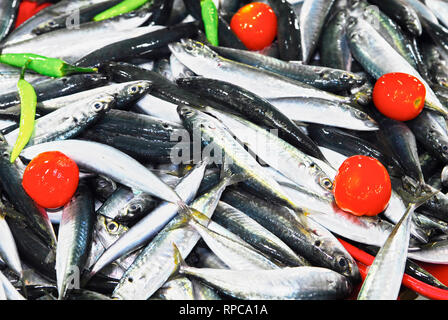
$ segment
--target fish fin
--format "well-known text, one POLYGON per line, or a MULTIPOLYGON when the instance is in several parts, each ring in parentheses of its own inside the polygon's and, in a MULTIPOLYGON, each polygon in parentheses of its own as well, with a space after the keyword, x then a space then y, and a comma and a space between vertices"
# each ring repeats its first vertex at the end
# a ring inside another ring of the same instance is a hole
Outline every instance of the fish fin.
POLYGON ((173 241, 172 246, 173 244, 174 253, 173 257, 174 259, 174 263, 175 267, 171 275, 171 277, 172 277, 180 273, 182 273, 182 268, 186 266, 188 266, 187 265, 182 256, 176 244, 173 241))

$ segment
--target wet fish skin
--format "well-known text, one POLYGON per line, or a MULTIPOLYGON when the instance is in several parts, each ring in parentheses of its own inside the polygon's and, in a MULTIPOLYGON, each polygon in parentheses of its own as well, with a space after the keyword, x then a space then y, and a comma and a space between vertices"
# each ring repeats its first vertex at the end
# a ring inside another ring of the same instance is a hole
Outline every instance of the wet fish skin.
POLYGON ((210 156, 213 149, 213 157, 212 162, 216 164, 227 164, 233 173, 242 175, 246 178, 243 183, 249 185, 253 188, 264 194, 269 198, 288 206, 296 210, 300 210, 300 205, 291 201, 278 184, 273 178, 264 174, 262 166, 234 139, 232 134, 227 129, 220 121, 201 111, 187 106, 178 106, 178 112, 183 121, 185 128, 193 135, 197 135, 201 140, 201 146, 200 153, 192 151, 196 160, 199 155, 201 158, 206 151, 211 153, 204 156, 210 156))
POLYGON ((294 266, 307 265, 307 263, 303 258, 299 256, 282 241, 269 231, 262 226, 257 222, 240 211, 223 202, 219 202, 212 219, 230 231, 240 236, 244 240, 262 252, 290 266, 294 266))
POLYGON ((389 1, 373 0, 368 1, 376 5, 385 13, 399 22, 401 26, 412 34, 419 37, 422 33, 422 25, 417 13, 405 0, 393 0, 389 1))
POLYGON ((348 14, 348 10, 339 10, 328 22, 325 28, 323 29, 319 48, 319 52, 321 57, 321 63, 326 66, 332 68, 350 71, 351 70, 352 58, 346 37, 345 31, 345 27, 347 23, 348 14))
POLYGON ((17 17, 18 9, 20 4, 20 0, 13 0, 9 1, 3 1, 0 7, 0 22, 1 20, 0 29, 0 43, 8 36, 13 29, 15 21, 17 17))
MULTIPOLYGON (((92 21, 97 14, 102 12, 121 2, 118 0, 110 0, 97 3, 93 3, 90 5, 83 6, 79 8, 79 24, 86 23, 92 21)), ((67 22, 72 18, 73 12, 66 12, 65 14, 56 16, 55 18, 46 21, 36 26, 31 32, 35 35, 40 35, 44 33, 53 31, 59 29, 67 28, 67 22)))
POLYGON ((377 118, 380 128, 381 136, 389 146, 398 161, 406 172, 406 174, 414 179, 423 186, 425 183, 418 156, 416 141, 416 139, 414 135, 407 125, 403 122, 387 118, 383 116, 378 116, 377 118))
MULTIPOLYGON (((229 236, 233 234, 229 230, 224 234, 216 231, 198 222, 193 219, 189 220, 189 224, 201 235, 201 238, 207 245, 230 269, 239 270, 269 270, 281 268, 275 261, 274 261, 267 257, 252 246, 244 241, 236 241, 229 236)), ((207 223, 206 218, 205 221, 207 223)))
POLYGON ((317 98, 294 97, 270 98, 267 100, 284 114, 296 122, 314 123, 332 126, 347 129, 359 131, 375 131, 379 129, 376 121, 365 112, 349 104, 340 102, 317 98), (326 114, 326 117, 322 117, 322 114, 326 114))
POLYGON ((197 106, 208 105, 216 105, 213 101, 202 99, 190 91, 182 89, 175 84, 153 71, 142 68, 128 63, 118 62, 106 62, 101 67, 102 72, 110 76, 112 80, 119 83, 140 80, 150 81, 152 85, 151 88, 151 95, 174 104, 179 105, 181 104, 197 106))
POLYGON ((343 276, 331 270, 317 267, 294 267, 275 270, 235 270, 196 268, 188 266, 184 263, 177 249, 176 263, 181 274, 191 275, 203 281, 222 292, 235 298, 247 300, 296 300, 319 299, 330 299, 341 298, 349 294, 352 289, 350 282, 343 276))
POLYGON ((85 265, 92 242, 94 226, 94 200, 90 189, 87 184, 81 181, 73 198, 64 207, 62 213, 62 219, 59 227, 58 238, 59 241, 56 253, 56 270, 58 289, 59 294, 58 299, 60 300, 64 298, 67 291, 70 289, 71 277, 78 277, 77 281, 80 281, 81 273, 85 265))
POLYGON ((62 29, 57 30, 40 35, 27 40, 5 45, 2 52, 5 53, 30 52, 49 57, 59 58, 69 63, 73 64, 77 61, 91 52, 110 44, 125 39, 131 39, 161 28, 161 26, 154 26, 140 27, 143 22, 147 19, 149 13, 145 12, 138 14, 132 12, 112 18, 100 21, 94 21, 83 24, 82 28, 62 29), (73 44, 69 47, 60 46, 61 43, 66 43, 68 42, 73 44))
POLYGON ((255 94, 265 98, 286 97, 296 96, 307 97, 317 97, 349 103, 352 101, 351 97, 346 97, 334 94, 326 91, 320 90, 304 83, 264 70, 224 58, 202 43, 191 39, 184 39, 179 42, 175 42, 168 45, 171 51, 181 62, 198 75, 217 80, 226 81, 250 91, 255 94))
MULTIPOLYGON (((50 79, 39 83, 33 86, 36 92, 38 102, 39 101, 47 100, 76 93, 85 90, 91 89, 106 84, 108 78, 103 75, 97 74, 82 74, 78 75, 72 75, 72 76, 54 79, 50 79)), ((20 104, 20 98, 16 91, 7 93, 0 95, 0 107, 1 109, 20 104)))
POLYGON ((361 85, 365 82, 365 78, 357 74, 352 73, 340 68, 338 69, 334 68, 310 65, 306 65, 301 63, 293 63, 284 61, 255 52, 240 50, 232 48, 217 47, 211 46, 212 49, 225 58, 249 65, 279 74, 310 85, 323 90, 334 92, 340 92, 361 85))
POLYGON ((448 21, 446 15, 448 11, 448 7, 445 1, 437 0, 425 0, 424 2, 429 9, 433 12, 442 23, 445 27, 448 27, 448 21))
POLYGON ((313 141, 307 136, 286 116, 265 99, 241 87, 228 82, 200 77, 194 77, 192 78, 185 78, 176 80, 179 86, 193 90, 209 99, 213 99, 237 112, 241 113, 256 123, 262 125, 279 130, 279 136, 300 150, 308 154, 325 161, 325 159, 313 141))
POLYGON ((23 23, 17 28, 12 32, 9 35, 5 40, 5 44, 10 44, 26 40, 34 37, 32 30, 38 26, 38 25, 56 17, 64 14, 68 12, 73 12, 82 7, 96 3, 108 1, 109 0, 62 0, 57 3, 52 5, 51 8, 47 7, 40 11, 32 17, 23 23))
POLYGON ((427 196, 415 203, 409 203, 405 212, 400 220, 395 226, 388 238, 377 254, 372 264, 369 268, 368 273, 358 295, 358 300, 389 300, 396 299, 398 296, 405 268, 409 245, 411 223, 413 213, 418 206, 433 195, 427 196))
MULTIPOLYGON (((27 146, 53 141, 73 138, 77 136, 84 130, 115 105, 115 100, 113 96, 108 94, 101 94, 86 103, 82 101, 81 103, 69 105, 37 119, 35 122, 33 134, 28 143, 27 146)), ((17 129, 4 136, 10 145, 14 145, 20 131, 17 129)))
POLYGON ((103 61, 118 61, 135 57, 146 55, 153 50, 159 49, 167 45, 168 43, 180 40, 182 38, 195 36, 197 29, 195 21, 190 23, 182 24, 171 26, 142 35, 133 38, 127 39, 110 44, 90 53, 79 60, 75 63, 77 66, 88 67, 99 67, 103 61))
POLYGON ((0 272, 0 285, 3 289, 4 297, 8 300, 27 300, 26 298, 22 296, 1 271, 0 272))
POLYGON ((368 5, 367 2, 360 1, 357 4, 361 7, 362 17, 368 21, 387 42, 416 69, 418 64, 415 50, 412 46, 411 39, 398 24, 397 22, 384 13, 377 7, 368 5))
POLYGON ((138 101, 151 90, 151 85, 148 81, 142 80, 137 80, 135 81, 130 81, 122 83, 116 83, 78 92, 73 94, 44 101, 38 102, 36 108, 40 114, 47 114, 63 107, 68 104, 79 103, 82 101, 88 101, 100 94, 109 94, 113 96, 115 101, 114 109, 124 109, 129 108, 129 106, 138 101))
MULTIPOLYGON (((325 198, 332 198, 332 183, 329 177, 320 166, 316 163, 315 158, 304 153, 295 148, 282 139, 273 134, 245 119, 231 114, 218 111, 207 107, 205 111, 220 120, 237 139, 261 160, 295 183, 300 185, 307 189, 312 190, 325 198)), ((306 206, 301 207, 306 209, 306 206)))
POLYGON ((107 132, 124 134, 135 137, 152 139, 164 141, 170 141, 171 136, 179 136, 183 127, 182 125, 169 121, 130 111, 118 110, 113 109, 108 112, 95 124, 94 128, 97 130, 103 130, 107 132))
POLYGON ((180 149, 182 150, 191 149, 191 143, 181 143, 162 140, 155 140, 151 137, 141 138, 131 135, 116 133, 110 130, 104 130, 93 127, 86 130, 81 136, 84 140, 85 139, 107 145, 117 149, 132 157, 141 161, 155 161, 163 163, 171 163, 173 152, 180 149))
POLYGON ((142 193, 135 195, 130 189, 123 187, 119 187, 103 204, 97 211, 97 214, 99 214, 114 220, 120 223, 128 223, 140 218, 155 208, 158 203, 154 198, 149 195, 142 193))
POLYGON ((302 59, 304 63, 308 63, 311 59, 314 52, 319 42, 319 39, 326 19, 335 1, 333 0, 305 0, 302 6, 300 16, 300 31, 301 37, 302 59))
POLYGON ((422 144, 433 156, 437 157, 445 163, 448 161, 448 135, 433 116, 432 112, 425 110, 423 110, 418 117, 406 122, 409 127, 412 131, 416 138, 418 142, 422 144))
POLYGON ((279 49, 280 59, 286 61, 302 61, 301 35, 300 30, 299 18, 295 13, 290 3, 285 0, 268 0, 268 2, 277 17, 277 38, 279 49))
POLYGON ((178 277, 173 279, 166 282, 149 300, 195 300, 194 291, 194 285, 192 281, 186 277, 178 277))

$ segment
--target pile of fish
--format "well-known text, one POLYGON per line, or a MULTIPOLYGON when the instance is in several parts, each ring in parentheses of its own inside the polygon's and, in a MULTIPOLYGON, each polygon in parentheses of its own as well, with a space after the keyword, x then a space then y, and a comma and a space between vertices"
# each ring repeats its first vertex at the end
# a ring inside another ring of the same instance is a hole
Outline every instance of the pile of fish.
POLYGON ((18 160, 11 164, 8 156, 17 137, 21 105, 16 86, 21 70, 0 64, 0 116, 3 128, 0 135, 0 299, 140 299, 205 300, 236 299, 348 299, 362 280, 355 261, 339 241, 339 237, 376 256, 383 262, 368 275, 369 285, 359 297, 396 298, 404 272, 430 285, 448 290, 441 282, 416 264, 420 262, 448 264, 448 81, 448 0, 268 0, 278 17, 278 35, 272 45, 260 51, 248 51, 228 26, 232 16, 247 0, 219 0, 219 47, 207 43, 198 0, 151 0, 134 11, 101 21, 92 21, 93 16, 121 2, 116 0, 60 0, 43 10, 12 31, 18 1, 0 1, 1 53, 31 53, 60 59, 81 67, 98 67, 98 73, 49 78, 28 71, 24 77, 35 87, 38 100, 34 134, 18 160), (335 205, 331 185, 341 163, 349 156, 361 154, 377 158, 388 170, 394 187, 388 208, 377 217, 357 216, 344 212, 335 205), (58 210, 43 210, 26 193, 21 184, 24 167, 32 158, 45 151, 60 151, 75 161, 81 170, 79 188, 69 203, 58 210), (380 76, 393 71, 411 74, 423 81, 427 92, 424 111, 412 121, 402 122, 383 117, 372 104, 372 87, 380 76), (392 290, 385 283, 399 283, 392 290))

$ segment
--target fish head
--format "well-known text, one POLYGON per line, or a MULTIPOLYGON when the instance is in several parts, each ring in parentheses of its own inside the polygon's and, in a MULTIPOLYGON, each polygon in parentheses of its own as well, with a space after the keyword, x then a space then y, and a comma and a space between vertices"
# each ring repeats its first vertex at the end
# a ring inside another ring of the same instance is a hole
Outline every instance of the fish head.
POLYGON ((362 126, 371 130, 378 130, 379 128, 377 122, 371 117, 366 113, 360 110, 355 108, 351 108, 350 111, 353 117, 357 119, 361 122, 362 126))
POLYGON ((358 283, 361 279, 360 273, 356 262, 346 250, 342 247, 335 247, 333 241, 326 242, 324 237, 321 241, 320 245, 320 249, 326 252, 332 252, 331 258, 326 261, 330 264, 329 268, 345 276, 353 283, 358 283))
POLYGON ((103 113, 110 109, 114 104, 115 103, 115 99, 113 95, 107 94, 100 94, 90 101, 90 109, 95 113, 103 113))
POLYGON ((188 67, 193 64, 193 65, 202 62, 209 61, 213 61, 218 59, 219 55, 207 46, 200 42, 190 39, 181 39, 181 41, 168 44, 170 50, 179 61, 188 67))
POLYGON ((359 26, 360 23, 360 19, 356 17, 352 16, 350 16, 347 20, 346 29, 346 33, 349 40, 350 41, 356 41, 361 35, 361 29, 359 26))
POLYGON ((181 119, 185 122, 191 121, 195 116, 197 116, 199 111, 196 109, 192 107, 184 105, 180 105, 179 107, 178 105, 177 111, 181 119))
POLYGON ((147 93, 151 86, 151 82, 149 81, 144 80, 140 81, 136 81, 130 84, 126 88, 126 94, 130 96, 134 96, 138 97, 147 93))

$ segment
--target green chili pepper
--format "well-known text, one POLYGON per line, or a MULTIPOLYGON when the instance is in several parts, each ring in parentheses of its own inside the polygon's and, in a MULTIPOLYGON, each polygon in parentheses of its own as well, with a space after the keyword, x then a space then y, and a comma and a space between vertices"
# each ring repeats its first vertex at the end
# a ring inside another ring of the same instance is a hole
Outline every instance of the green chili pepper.
POLYGON ((96 15, 93 19, 95 21, 99 21, 107 19, 112 18, 119 15, 130 12, 140 7, 145 4, 149 0, 125 0, 120 3, 96 15))
POLYGON ((19 93, 21 104, 21 109, 19 130, 18 137, 12 150, 10 158, 10 162, 13 163, 17 158, 23 149, 29 141, 33 133, 34 127, 36 110, 37 100, 37 96, 33 86, 24 79, 24 75, 28 62, 22 69, 21 75, 17 85, 19 93))
POLYGON ((16 54, 0 54, 0 63, 2 63, 17 67, 24 67, 26 64, 28 69, 32 70, 42 75, 53 77, 61 77, 76 73, 87 73, 96 72, 99 70, 96 68, 83 68, 71 65, 67 63, 60 59, 55 58, 51 58, 33 54, 24 53, 16 54))
POLYGON ((202 19, 204 24, 205 32, 207 39, 213 46, 218 46, 218 14, 216 6, 212 0, 201 0, 201 9, 202 19))

